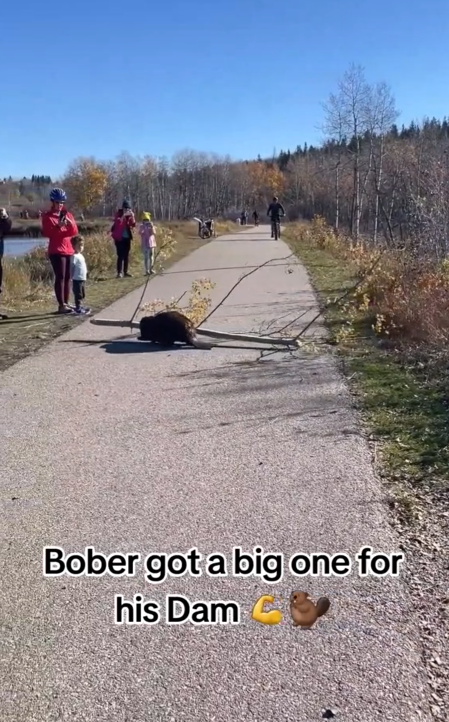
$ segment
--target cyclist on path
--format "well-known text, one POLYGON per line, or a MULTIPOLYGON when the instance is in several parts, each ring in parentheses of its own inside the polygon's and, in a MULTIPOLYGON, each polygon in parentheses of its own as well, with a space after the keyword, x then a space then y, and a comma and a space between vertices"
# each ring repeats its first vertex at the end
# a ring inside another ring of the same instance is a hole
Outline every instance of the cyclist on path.
POLYGON ((271 221, 271 237, 274 237, 273 225, 276 223, 280 223, 281 216, 285 216, 285 210, 281 203, 278 201, 278 197, 274 195, 272 202, 269 206, 267 212, 267 216, 269 216, 271 221))

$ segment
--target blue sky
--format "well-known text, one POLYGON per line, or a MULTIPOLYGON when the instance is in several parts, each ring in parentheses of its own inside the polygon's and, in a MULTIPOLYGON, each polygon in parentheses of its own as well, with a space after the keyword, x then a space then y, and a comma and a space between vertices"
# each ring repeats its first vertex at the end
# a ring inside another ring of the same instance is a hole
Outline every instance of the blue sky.
POLYGON ((276 3, 265 0, 131 0, 122 3, 115 0, 77 0, 54 7, 39 0, 22 0, 16 14, 12 5, 2 17, 1 47, 2 67, 0 118, 0 176, 46 173, 56 177, 74 157, 82 155, 111 160, 124 149, 134 155, 170 156, 183 148, 227 154, 238 160, 320 141, 321 106, 351 62, 364 66, 368 81, 385 81, 391 86, 401 113, 399 124, 428 115, 440 118, 449 114, 449 5, 447 0, 377 0, 369 4, 354 0, 326 0, 305 4, 298 0, 276 3))

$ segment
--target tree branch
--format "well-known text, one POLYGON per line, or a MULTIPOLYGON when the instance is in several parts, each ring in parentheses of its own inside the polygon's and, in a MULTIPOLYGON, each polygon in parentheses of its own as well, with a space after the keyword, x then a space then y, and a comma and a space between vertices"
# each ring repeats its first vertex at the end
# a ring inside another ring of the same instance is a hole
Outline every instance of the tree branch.
POLYGON ((271 259, 258 266, 242 276, 240 278, 234 285, 230 290, 218 304, 209 313, 203 320, 202 323, 205 323, 223 304, 242 281, 257 271, 275 261, 282 261, 290 259, 295 253, 291 253, 288 257, 278 258, 271 259))

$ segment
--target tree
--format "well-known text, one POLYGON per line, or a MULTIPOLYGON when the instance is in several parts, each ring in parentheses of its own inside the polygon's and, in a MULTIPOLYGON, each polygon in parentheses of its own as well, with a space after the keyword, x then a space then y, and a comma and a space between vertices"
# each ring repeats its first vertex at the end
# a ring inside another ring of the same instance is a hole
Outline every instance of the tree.
MULTIPOLYGON (((389 130, 396 128, 394 124, 399 114, 390 87, 384 82, 380 82, 370 91, 369 103, 366 110, 366 114, 369 128, 373 166, 375 193, 375 202, 374 223, 373 240, 376 244, 379 224, 379 211, 381 204, 381 200, 383 177, 383 165, 387 150, 386 141, 386 136, 389 130)), ((382 206, 388 226, 390 238, 392 241, 392 231, 391 226, 388 222, 388 217, 382 204, 382 206)))
POLYGON ((351 232, 357 241, 359 236, 361 213, 361 194, 362 190, 361 183, 361 140, 368 129, 366 110, 369 103, 370 87, 367 83, 364 76, 364 69, 360 66, 352 64, 338 84, 338 91, 336 95, 331 95, 329 103, 330 111, 326 119, 326 125, 337 130, 337 136, 332 136, 337 142, 343 137, 349 139, 348 148, 352 157, 353 177, 353 195, 351 215, 351 232))
POLYGON ((330 145, 335 147, 337 150, 334 171, 335 169, 335 218, 334 227, 338 232, 340 217, 340 174, 343 152, 346 147, 344 109, 344 105, 342 97, 334 94, 330 94, 328 103, 324 104, 325 118, 323 129, 327 137, 331 141, 330 145))
POLYGON ((78 158, 72 162, 67 171, 63 180, 63 184, 75 205, 79 207, 83 213, 88 213, 92 208, 103 200, 107 182, 107 174, 105 168, 93 158, 78 158))
POLYGON ((268 163, 257 161, 248 163, 247 168, 250 190, 250 199, 253 205, 257 205, 261 203, 267 204, 270 196, 278 194, 282 191, 285 185, 285 177, 276 164, 272 162, 268 163))

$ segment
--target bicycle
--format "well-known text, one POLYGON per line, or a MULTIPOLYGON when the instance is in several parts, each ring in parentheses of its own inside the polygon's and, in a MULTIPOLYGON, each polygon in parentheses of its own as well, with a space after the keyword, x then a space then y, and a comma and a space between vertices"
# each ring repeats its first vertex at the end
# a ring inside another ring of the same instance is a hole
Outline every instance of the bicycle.
POLYGON ((281 238, 281 229, 280 220, 272 220, 271 223, 271 237, 277 240, 281 238))

